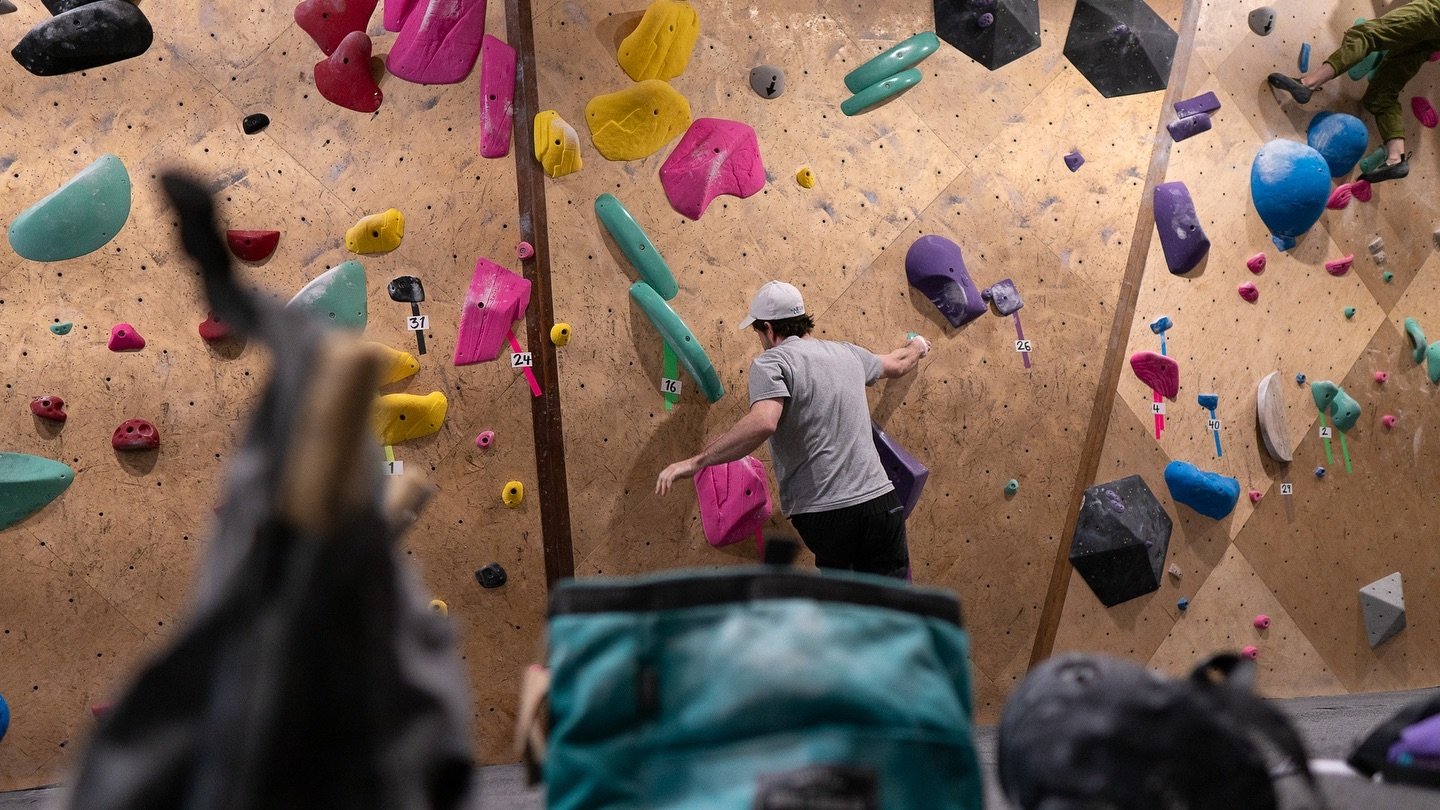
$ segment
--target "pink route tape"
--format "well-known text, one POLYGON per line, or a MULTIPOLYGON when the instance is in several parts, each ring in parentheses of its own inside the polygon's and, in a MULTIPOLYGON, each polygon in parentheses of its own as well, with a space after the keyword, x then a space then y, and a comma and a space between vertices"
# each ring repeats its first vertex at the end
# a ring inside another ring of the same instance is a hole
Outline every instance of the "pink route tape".
MULTIPOLYGON (((523 370, 532 392, 533 396, 538 397, 542 396, 542 391, 532 368, 527 366, 523 370)), ((512 329, 507 334, 507 338, 513 352, 518 354, 522 352, 522 348, 515 335, 512 329)))

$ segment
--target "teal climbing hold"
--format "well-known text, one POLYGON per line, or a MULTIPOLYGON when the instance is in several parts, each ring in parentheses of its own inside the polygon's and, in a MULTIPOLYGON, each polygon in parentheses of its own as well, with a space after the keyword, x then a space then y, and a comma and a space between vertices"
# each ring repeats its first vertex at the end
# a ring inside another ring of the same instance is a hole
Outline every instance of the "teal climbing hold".
POLYGON ((349 260, 327 271, 310 282, 293 297, 286 306, 311 312, 337 327, 360 330, 364 329, 368 320, 368 310, 366 288, 366 275, 363 265, 359 261, 349 260))
POLYGON ((1404 322, 1404 329, 1412 344, 1412 358, 1417 365, 1426 359, 1427 341, 1424 333, 1414 317, 1408 317, 1404 322))
POLYGON ((42 508, 65 491, 74 479, 74 471, 65 464, 49 459, 25 454, 0 452, 0 530, 11 526, 42 508))
POLYGON ((1394 274, 1389 271, 1382 273, 1382 280, 1387 284, 1392 282, 1394 278, 1394 274))
POLYGON ((638 280, 630 287, 630 294, 658 331, 667 345, 672 349, 691 378, 695 380, 709 402, 716 402, 724 395, 724 388, 714 367, 698 340, 680 318, 649 284, 638 280))
POLYGON ((1426 351, 1427 373, 1432 384, 1440 383, 1440 342, 1429 346, 1426 351))
POLYGON ((1323 380, 1312 383, 1312 397, 1318 409, 1323 413, 1328 410, 1340 389, 1333 381, 1323 380))
POLYGON ((894 75, 914 66, 939 49, 939 40, 935 32, 923 32, 910 37, 864 63, 845 76, 844 83, 852 93, 857 93, 894 75))
POLYGON ((643 280, 664 300, 672 300, 678 292, 677 281, 661 254, 630 213, 616 197, 608 192, 597 197, 594 205, 596 213, 603 225, 643 280))
POLYGON ((1350 68, 1347 72, 1349 78, 1356 81, 1367 80, 1373 75, 1384 55, 1384 51, 1372 51, 1360 62, 1350 68))
POLYGON ((893 97, 918 84, 922 78, 921 72, 917 69, 912 68, 886 78, 861 90, 841 104, 841 110, 847 116, 854 116, 893 97))
POLYGON ((1358 165, 1359 170, 1362 174, 1372 172, 1379 168, 1385 161, 1388 155, 1387 148, 1383 145, 1361 159, 1358 165))
POLYGON ((1346 319, 1353 319, 1356 313, 1356 307, 1345 307, 1342 312, 1346 319))
POLYGON ((34 261, 58 261, 83 256, 102 247, 117 235, 128 218, 131 202, 131 180, 120 158, 113 154, 105 154, 73 177, 57 190, 19 214, 11 225, 8 236, 10 244, 18 255, 34 261))
POLYGON ((1004 493, 1008 496, 1016 494, 1019 488, 1019 482, 1015 479, 1010 479, 1006 484, 1004 488, 1004 493))
POLYGON ((1334 426, 1343 432, 1348 432, 1356 423, 1361 413, 1361 407, 1357 401, 1342 388, 1338 388, 1330 404, 1330 413, 1334 426))
POLYGON ((53 323, 48 327, 53 334, 61 336, 69 334, 73 328, 73 323, 68 321, 62 322, 53 323))

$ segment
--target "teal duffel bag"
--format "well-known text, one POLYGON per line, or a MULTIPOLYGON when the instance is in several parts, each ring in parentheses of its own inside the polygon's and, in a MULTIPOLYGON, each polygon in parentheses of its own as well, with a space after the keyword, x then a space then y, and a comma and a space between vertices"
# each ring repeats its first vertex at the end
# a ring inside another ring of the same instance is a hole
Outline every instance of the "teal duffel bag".
POLYGON ((894 808, 980 810, 983 788, 971 731, 972 704, 967 637, 955 596, 863 574, 814 574, 766 566, 616 579, 573 580, 562 583, 552 597, 549 622, 550 732, 544 775, 550 808, 704 808, 708 810, 890 810, 894 808))

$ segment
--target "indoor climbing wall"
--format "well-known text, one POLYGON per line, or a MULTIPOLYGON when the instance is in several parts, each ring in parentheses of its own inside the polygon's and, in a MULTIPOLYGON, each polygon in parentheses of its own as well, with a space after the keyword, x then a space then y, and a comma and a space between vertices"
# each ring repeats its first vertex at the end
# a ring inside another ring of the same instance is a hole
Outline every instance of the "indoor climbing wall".
MULTIPOLYGON (((891 102, 850 118, 842 113, 845 74, 895 44, 936 27, 930 0, 878 3, 803 0, 781 3, 694 3, 701 29, 687 68, 669 84, 687 100, 692 118, 726 118, 755 128, 765 186, 748 198, 718 196, 697 221, 672 208, 658 175, 679 138, 642 159, 612 163, 598 152, 586 121, 589 101, 636 84, 616 62, 623 40, 641 24, 644 2, 560 0, 535 11, 541 106, 576 126, 584 166, 547 183, 558 319, 572 324, 576 336, 560 353, 576 572, 616 574, 753 561, 753 542, 713 550, 703 538, 694 488, 686 482, 664 499, 653 495, 655 477, 666 464, 693 454, 747 410, 746 368, 760 347, 753 333, 737 329, 758 286, 775 277, 800 287, 821 337, 851 341, 884 353, 919 331, 935 345, 915 376, 877 384, 870 400, 875 421, 931 471, 908 525, 915 582, 958 591, 973 641, 978 707, 991 720, 1027 663, 1095 395, 1160 116, 1161 93, 1104 99, 1061 54, 1073 3, 1042 3, 1040 48, 992 72, 945 43, 920 66, 921 83, 891 102), (711 405, 688 375, 673 411, 665 408, 662 339, 627 291, 638 275, 596 217, 595 200, 611 193, 631 212, 677 276, 679 290, 669 303, 709 354, 726 394, 711 405), (956 330, 905 279, 906 250, 924 234, 940 234, 960 244, 970 273, 983 288, 1010 277, 1026 303, 1018 313, 1031 353, 1016 353, 1016 319, 988 314, 956 330), (767 100, 750 88, 749 71, 762 64, 783 70, 784 92, 767 100), (1062 158, 1076 149, 1088 162, 1073 174, 1062 158), (808 190, 794 178, 805 167, 816 180, 808 190)), ((1154 4, 1172 27, 1180 23, 1180 1, 1154 4)))
POLYGON ((1372 200, 1328 211, 1288 254, 1276 249, 1250 198, 1250 167, 1259 149, 1274 138, 1305 142, 1312 115, 1324 109, 1361 116, 1371 130, 1367 151, 1379 145, 1372 121, 1358 103, 1366 84, 1341 76, 1305 106, 1278 103, 1263 78, 1274 70, 1295 76, 1303 44, 1310 44, 1312 68, 1321 64, 1354 19, 1378 13, 1371 2, 1279 2, 1273 34, 1258 37, 1247 25, 1250 3, 1216 0, 1200 4, 1188 70, 1171 81, 1175 99, 1214 91, 1221 104, 1212 130, 1172 146, 1166 180, 1186 183, 1212 245, 1204 268, 1182 278, 1169 275, 1158 242, 1151 249, 1125 352, 1158 351, 1159 339, 1147 325, 1169 315, 1168 353, 1180 363, 1181 387, 1156 441, 1151 391, 1126 368, 1121 375, 1096 482, 1140 473, 1175 520, 1160 590, 1114 607, 1103 608, 1078 574, 1071 578, 1056 649, 1101 649, 1178 674, 1214 650, 1253 647, 1258 655, 1261 692, 1275 696, 1382 690, 1433 685, 1440 662, 1431 631, 1440 608, 1431 592, 1440 559, 1432 544, 1432 482, 1436 480, 1434 386, 1413 356, 1403 322, 1412 316, 1424 329, 1440 327, 1440 261, 1435 254, 1435 136, 1409 113, 1412 95, 1435 100, 1440 84, 1429 65, 1404 91, 1407 145, 1415 156, 1408 179, 1374 185, 1372 200), (1232 513, 1218 521, 1172 500, 1161 472, 1174 459, 1239 480, 1241 495, 1232 513), (1408 629, 1371 649, 1358 591, 1398 571, 1402 577, 1408 629), (1276 371, 1293 461, 1281 464, 1267 453, 1257 422, 1257 384, 1276 371), (1355 426, 1342 434, 1315 406, 1315 383, 1329 380, 1351 394, 1362 409, 1355 426), (1197 397, 1216 394, 1220 444, 1197 397), (1353 266, 1339 276, 1325 265, 1354 255, 1353 266), (1246 261, 1263 251, 1268 262, 1256 275, 1246 261), (1253 303, 1236 293, 1248 281, 1259 291, 1253 303))
MULTIPOLYGON (((90 709, 112 700, 136 665, 167 641, 184 615, 223 476, 270 363, 261 347, 232 340, 210 344, 196 330, 208 313, 155 178, 172 165, 195 172, 215 195, 222 227, 280 231, 277 249, 264 261, 241 262, 244 277, 284 301, 327 269, 354 258, 366 268, 367 338, 418 356, 420 371, 384 391, 446 395, 449 413, 439 433, 395 445, 394 458, 407 470, 421 470, 440 490, 405 541, 404 551, 455 620, 473 689, 477 751, 485 761, 508 761, 519 673, 535 651, 545 602, 538 511, 533 494, 513 510, 501 505, 505 482, 535 480, 526 379, 499 362, 457 367, 451 364, 461 304, 479 256, 518 269, 514 158, 481 159, 476 101, 480 70, 457 84, 414 85, 382 72, 383 103, 374 115, 340 108, 317 93, 312 67, 326 56, 293 19, 294 4, 190 2, 149 8, 155 41, 141 57, 69 75, 34 77, 8 56, 0 66, 4 129, 0 222, 7 231, 20 213, 108 152, 121 159, 133 184, 133 204, 119 236, 90 255, 58 262, 30 261, 0 246, 0 338, 9 363, 0 405, 8 415, 5 450, 58 460, 75 469, 74 482, 52 504, 0 534, 0 689, 13 714, 0 748, 0 791, 60 781, 94 723, 90 709), (345 250, 344 233, 362 217, 391 208, 405 214, 404 241, 390 253, 358 256, 345 250), (423 281, 426 354, 406 327, 411 305, 391 300, 386 285, 403 274, 423 281), (159 450, 122 453, 111 448, 111 431, 132 417, 146 419, 160 432, 159 450), (61 426, 30 415, 30 400, 51 395, 63 398, 69 418, 61 426), (112 325, 128 322, 146 341, 138 352, 107 350, 112 325), (475 571, 497 561, 510 575, 502 588, 483 589, 475 571), (254 112, 269 115, 269 128, 247 136, 241 120, 254 112), (477 449, 474 438, 485 429, 495 433, 493 445, 477 449)), ((50 16, 41 3, 28 0, 0 22, 9 43, 50 16)), ((377 10, 368 27, 379 58, 395 45, 377 10)), ((504 4, 490 2, 487 31, 505 38, 504 4)))

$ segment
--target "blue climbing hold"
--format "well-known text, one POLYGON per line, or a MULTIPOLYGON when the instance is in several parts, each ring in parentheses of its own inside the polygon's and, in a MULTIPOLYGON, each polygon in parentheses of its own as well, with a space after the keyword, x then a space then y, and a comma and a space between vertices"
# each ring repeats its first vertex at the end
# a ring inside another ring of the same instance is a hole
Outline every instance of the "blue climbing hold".
POLYGON ((1173 499, 1190 507, 1200 514, 1219 520, 1230 514, 1238 501, 1241 489, 1237 479, 1215 473, 1205 472, 1186 462, 1172 460, 1165 469, 1164 477, 1173 499))
POLYGON ((1297 373, 1295 376, 1295 381, 1298 385, 1302 385, 1306 382, 1307 376, 1303 373, 1297 373))
POLYGON ((1197 396, 1197 401, 1200 407, 1213 411, 1218 407, 1218 395, 1214 394, 1201 394, 1197 396))
POLYGON ((1279 249, 1285 251, 1294 247, 1297 239, 1311 228, 1323 213, 1331 191, 1331 181, 1328 163, 1319 152, 1307 145, 1279 138, 1268 143, 1259 150, 1252 165, 1251 180, 1252 201, 1279 249))
POLYGON ((1182 597, 1177 600, 1177 608, 1182 612, 1188 609, 1189 603, 1188 598, 1182 597))
POLYGON ((1307 132, 1307 143, 1325 159, 1332 177, 1341 177, 1349 173, 1365 154, 1369 136, 1364 123, 1353 115, 1323 111, 1313 117, 1307 132))
POLYGON ((1302 44, 1298 61, 1298 68, 1301 73, 1308 73, 1310 68, 1311 45, 1307 43, 1302 44))
POLYGON ((1162 334, 1174 327, 1173 323, 1169 316, 1161 316, 1149 325, 1151 332, 1157 334, 1162 334))
POLYGON ((1322 466, 1315 468, 1314 474, 1318 478, 1323 478, 1326 474, 1326 468, 1322 466))
POLYGON ((0 740, 4 739, 10 720, 10 710, 4 696, 0 694, 0 740))

